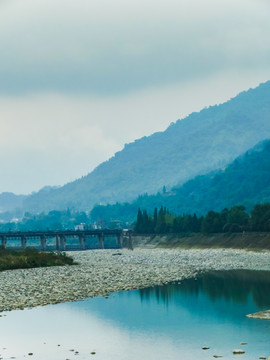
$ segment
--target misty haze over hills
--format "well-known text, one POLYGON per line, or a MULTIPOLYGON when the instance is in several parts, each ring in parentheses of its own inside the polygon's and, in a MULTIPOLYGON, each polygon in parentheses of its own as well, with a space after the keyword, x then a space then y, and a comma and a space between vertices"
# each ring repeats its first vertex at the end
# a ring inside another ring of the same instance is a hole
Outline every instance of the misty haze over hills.
POLYGON ((28 196, 24 195, 16 195, 12 193, 8 192, 5 192, 0 194, 0 212, 3 211, 11 211, 15 209, 20 208, 23 206, 23 202, 26 198, 28 196))
MULTIPOLYGON (((134 200, 139 194, 153 194, 162 189, 164 185, 168 188, 180 185, 193 178, 225 166, 238 156, 254 146, 259 142, 270 137, 270 83, 269 81, 256 88, 241 93, 234 98, 223 104, 205 109, 198 113, 193 113, 184 119, 170 125, 166 131, 153 134, 126 145, 124 149, 107 161, 101 164, 92 172, 84 177, 59 188, 46 188, 22 199, 23 209, 33 212, 37 212, 68 208, 82 210, 89 210, 96 204, 103 204, 128 201, 134 200)), ((0 208, 4 209, 1 196, 0 195, 0 208)))

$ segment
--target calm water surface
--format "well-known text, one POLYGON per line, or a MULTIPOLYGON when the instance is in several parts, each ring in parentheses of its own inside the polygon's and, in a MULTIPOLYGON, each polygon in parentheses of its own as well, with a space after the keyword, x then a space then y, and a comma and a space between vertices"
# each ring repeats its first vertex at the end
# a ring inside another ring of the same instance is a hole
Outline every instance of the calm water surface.
POLYGON ((0 319, 0 357, 4 358, 53 360, 78 359, 130 360, 145 359, 149 360, 202 359, 213 359, 213 355, 219 355, 226 359, 257 359, 261 356, 270 356, 270 321, 245 318, 246 314, 270 308, 270 276, 269 272, 231 271, 208 274, 204 276, 165 286, 112 294, 108 299, 102 298, 88 299, 84 301, 54 305, 27 310, 7 312, 0 319), (243 348, 245 355, 233 355, 232 350, 243 348), (202 350, 202 346, 209 346, 210 350, 202 350), (239 344, 247 341, 247 345, 239 344))

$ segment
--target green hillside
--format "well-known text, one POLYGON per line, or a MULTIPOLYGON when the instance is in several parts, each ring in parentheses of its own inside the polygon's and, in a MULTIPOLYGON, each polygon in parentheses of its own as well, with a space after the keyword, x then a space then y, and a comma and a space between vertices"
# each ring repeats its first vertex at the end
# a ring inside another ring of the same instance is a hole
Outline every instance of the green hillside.
POLYGON ((162 189, 164 185, 168 188, 181 184, 200 174, 204 174, 226 165, 260 141, 270 137, 270 81, 255 88, 242 93, 224 104, 205 109, 198 113, 194 113, 182 120, 179 120, 163 132, 156 133, 151 136, 142 138, 125 146, 123 150, 115 154, 115 156, 100 165, 88 175, 64 186, 56 189, 43 190, 26 198, 24 202, 24 209, 31 211, 48 211, 54 209, 67 209, 90 210, 94 204, 103 204, 134 200, 139 194, 154 193, 162 189))
POLYGON ((205 175, 196 177, 181 186, 173 188, 170 192, 160 193, 150 196, 147 195, 141 196, 135 201, 129 204, 118 204, 111 206, 96 206, 92 211, 92 220, 104 219, 108 222, 114 219, 118 219, 124 221, 133 221, 136 219, 138 208, 144 209, 151 213, 155 207, 166 206, 173 214, 192 214, 203 215, 211 210, 218 211, 238 205, 244 205, 249 212, 255 204, 270 202, 270 140, 265 140, 235 160, 225 168, 205 175))

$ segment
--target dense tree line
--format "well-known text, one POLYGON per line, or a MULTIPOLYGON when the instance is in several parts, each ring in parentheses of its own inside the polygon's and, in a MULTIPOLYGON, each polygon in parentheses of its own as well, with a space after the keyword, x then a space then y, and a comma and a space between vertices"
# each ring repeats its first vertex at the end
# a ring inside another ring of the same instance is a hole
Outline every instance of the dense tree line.
POLYGON ((134 229, 137 233, 152 234, 179 233, 213 233, 232 232, 255 231, 270 231, 270 203, 268 203, 255 205, 249 216, 244 206, 235 206, 230 209, 225 208, 220 212, 210 211, 204 216, 199 217, 195 214, 193 215, 185 214, 178 216, 171 214, 167 208, 162 206, 159 210, 155 207, 153 215, 148 215, 147 211, 139 209, 134 229))
MULTIPOLYGON (((212 233, 231 232, 254 231, 270 232, 270 203, 256 204, 250 213, 247 212, 244 206, 235 206, 229 209, 225 208, 221 212, 209 211, 205 216, 198 216, 194 213, 193 215, 189 214, 175 215, 169 211, 166 207, 155 208, 151 215, 145 210, 138 209, 137 219, 134 225, 134 229, 137 233, 154 234, 177 233, 212 233)), ((74 229, 77 224, 85 223, 90 228, 93 221, 88 213, 84 212, 76 212, 68 210, 64 211, 57 211, 55 210, 48 213, 35 214, 25 213, 21 221, 0 222, 0 231, 16 231, 55 230, 74 229)), ((102 228, 122 228, 128 225, 125 223, 111 221, 107 222, 99 220, 94 223, 102 228)))

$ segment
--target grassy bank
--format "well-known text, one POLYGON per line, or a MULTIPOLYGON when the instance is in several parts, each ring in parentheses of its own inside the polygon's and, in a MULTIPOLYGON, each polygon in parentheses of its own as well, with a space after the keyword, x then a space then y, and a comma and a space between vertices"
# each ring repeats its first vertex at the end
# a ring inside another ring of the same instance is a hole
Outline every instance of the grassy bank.
POLYGON ((2 248, 1 246, 0 251, 0 271, 12 269, 19 269, 28 268, 45 267, 56 266, 69 265, 73 265, 73 259, 64 253, 60 253, 58 254, 50 252, 51 253, 45 252, 40 252, 34 249, 28 249, 21 251, 16 251, 2 248))
POLYGON ((140 235, 134 236, 134 245, 138 247, 178 248, 188 249, 223 248, 241 249, 254 250, 270 250, 270 233, 263 233, 248 232, 244 233, 223 233, 207 235, 199 234, 182 234, 154 235, 140 235))

